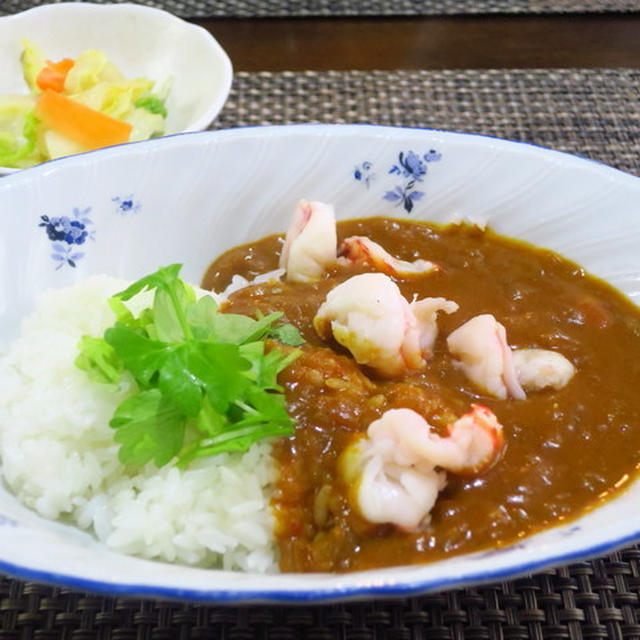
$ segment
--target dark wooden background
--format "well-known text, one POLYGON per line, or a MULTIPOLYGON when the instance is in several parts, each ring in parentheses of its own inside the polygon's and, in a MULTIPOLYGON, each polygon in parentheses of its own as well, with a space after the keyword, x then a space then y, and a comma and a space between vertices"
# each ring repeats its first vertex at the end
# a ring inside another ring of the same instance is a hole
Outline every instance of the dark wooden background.
POLYGON ((479 68, 640 67, 640 13, 624 14, 570 14, 558 15, 365 18, 223 19, 195 21, 212 32, 229 54, 237 71, 412 69, 479 68))

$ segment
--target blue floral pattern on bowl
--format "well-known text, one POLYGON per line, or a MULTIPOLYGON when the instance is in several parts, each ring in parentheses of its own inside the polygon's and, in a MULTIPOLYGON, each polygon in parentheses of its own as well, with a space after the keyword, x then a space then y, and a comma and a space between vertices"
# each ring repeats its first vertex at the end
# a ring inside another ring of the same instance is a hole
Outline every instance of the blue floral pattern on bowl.
MULTIPOLYGON (((385 191, 382 198, 403 208, 407 213, 411 213, 416 203, 424 197, 425 192, 417 189, 418 183, 424 182, 429 163, 441 161, 441 154, 432 148, 421 156, 411 150, 399 152, 397 162, 388 170, 388 174, 402 181, 395 184, 392 189, 385 191)), ((375 176, 372 172, 374 163, 366 161, 355 167, 353 174, 355 180, 363 183, 368 189, 375 176)))
POLYGON ((375 174, 372 173, 372 166, 373 166, 371 162, 366 161, 356 166, 354 169, 353 175, 355 180, 360 181, 365 185, 367 189, 369 188, 371 181, 375 179, 375 174))
POLYGON ((89 217, 91 207, 82 209, 75 207, 71 216, 50 217, 42 214, 38 226, 43 227, 50 241, 53 252, 50 257, 57 264, 56 271, 66 265, 75 268, 78 261, 84 256, 84 252, 77 251, 77 247, 81 246, 89 239, 94 240, 95 231, 88 229, 93 223, 89 217))
POLYGON ((511 553, 515 550, 521 550, 526 548, 528 546, 524 543, 520 542, 520 543, 513 544, 508 546, 491 549, 482 553, 477 556, 478 559, 482 559, 501 555, 507 553, 511 553))
POLYGON ((561 536, 564 537, 570 537, 574 535, 576 533, 582 530, 582 527, 578 526, 579 525, 575 525, 563 531, 562 530, 561 536))
POLYGON ((434 150, 430 150, 421 157, 412 151, 406 153, 400 152, 398 156, 398 163, 393 165, 389 171, 389 174, 396 175, 404 180, 400 185, 396 185, 394 189, 386 192, 383 198, 402 206, 408 214, 412 211, 414 204, 424 196, 424 191, 420 191, 416 189, 417 183, 423 182, 427 172, 427 163, 440 161, 441 155, 434 150))
POLYGON ((124 216, 131 214, 136 214, 141 208, 141 203, 135 200, 133 193, 126 196, 117 196, 110 199, 116 206, 116 212, 121 215, 124 216))

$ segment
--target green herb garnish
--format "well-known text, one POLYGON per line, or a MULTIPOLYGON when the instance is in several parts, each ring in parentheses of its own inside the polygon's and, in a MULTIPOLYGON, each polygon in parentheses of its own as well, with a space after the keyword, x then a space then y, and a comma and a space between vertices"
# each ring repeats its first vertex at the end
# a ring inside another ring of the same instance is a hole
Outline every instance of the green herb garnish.
POLYGON ((120 447, 119 458, 122 463, 142 466, 152 460, 159 468, 177 456, 182 465, 196 458, 232 451, 245 451, 255 442, 267 436, 292 435, 294 423, 286 412, 284 395, 276 380, 278 373, 299 356, 299 350, 273 348, 267 352, 264 339, 271 338, 291 347, 304 342, 294 326, 278 323, 281 313, 274 313, 254 319, 243 315, 220 313, 214 299, 208 295, 196 301, 195 291, 178 277, 182 265, 174 264, 144 277, 110 299, 109 303, 116 317, 116 323, 100 338, 86 336, 81 339, 76 365, 97 382, 117 384, 126 370, 134 377, 140 390, 118 406, 110 423, 120 447), (155 290, 153 306, 145 309, 136 317, 124 303, 145 290, 155 290))

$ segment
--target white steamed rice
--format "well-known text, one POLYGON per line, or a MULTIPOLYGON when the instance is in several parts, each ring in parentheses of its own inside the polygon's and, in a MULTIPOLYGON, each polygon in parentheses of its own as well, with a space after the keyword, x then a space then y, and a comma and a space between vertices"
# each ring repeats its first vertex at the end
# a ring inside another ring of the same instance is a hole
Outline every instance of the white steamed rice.
POLYGON ((246 454, 226 454, 198 461, 184 471, 170 464, 159 470, 151 463, 141 470, 124 468, 117 460, 118 447, 108 423, 117 405, 132 391, 132 382, 118 390, 92 382, 74 364, 78 341, 83 334, 100 336, 115 319, 105 300, 128 283, 104 276, 94 276, 66 289, 44 293, 35 312, 23 321, 21 336, 0 360, 0 456, 5 482, 22 502, 46 518, 67 520, 92 532, 108 547, 119 552, 165 561, 256 572, 277 571, 269 498, 276 472, 269 443, 257 443, 246 454))

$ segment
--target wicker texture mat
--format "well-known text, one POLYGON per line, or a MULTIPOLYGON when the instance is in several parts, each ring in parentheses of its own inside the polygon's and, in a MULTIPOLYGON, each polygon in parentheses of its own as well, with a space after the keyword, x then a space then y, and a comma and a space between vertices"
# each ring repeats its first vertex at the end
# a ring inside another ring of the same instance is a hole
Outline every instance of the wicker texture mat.
MULTIPOLYGON (((137 0, 142 4, 165 9, 183 17, 305 17, 309 16, 438 15, 516 13, 630 12, 640 10, 640 0, 370 0, 366 2, 358 0, 150 0, 137 0)), ((0 0, 0 13, 12 13, 43 4, 40 0, 0 0)), ((112 0, 92 0, 96 2, 109 2, 112 0)), ((115 0, 121 2, 129 0, 115 0)))
MULTIPOLYGON (((512 582, 390 602, 373 602, 331 606, 226 608, 128 600, 89 595, 0 577, 0 640, 128 640, 199 639, 330 640, 463 640, 587 639, 640 640, 640 548, 632 547, 606 558, 549 571, 512 582)), ((601 70, 402 72, 331 72, 237 73, 232 95, 213 128, 305 122, 358 122, 430 127, 480 133, 533 142, 584 155, 640 175, 640 70, 601 70)))
POLYGON ((237 73, 230 99, 214 126, 218 128, 253 125, 308 122, 341 123, 359 122, 401 126, 426 127, 484 134, 530 142, 586 156, 640 175, 640 70, 489 70, 483 71, 312 72, 237 73))

